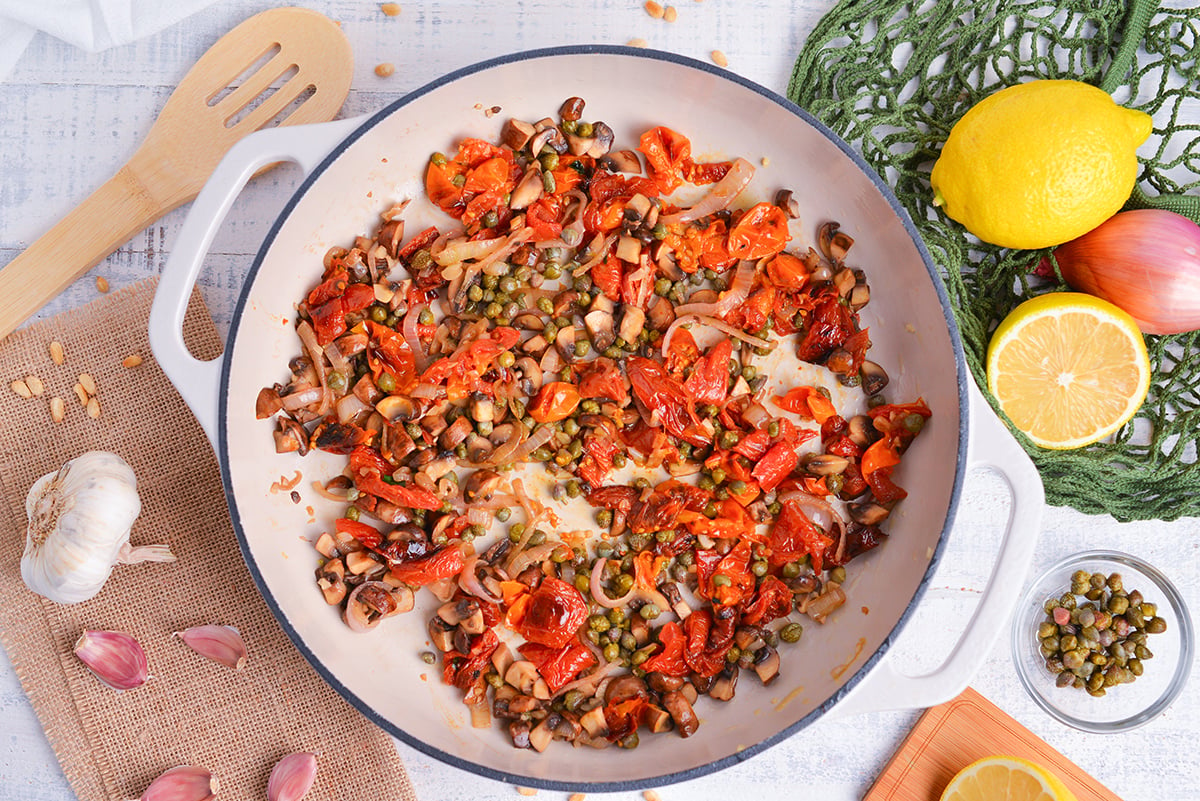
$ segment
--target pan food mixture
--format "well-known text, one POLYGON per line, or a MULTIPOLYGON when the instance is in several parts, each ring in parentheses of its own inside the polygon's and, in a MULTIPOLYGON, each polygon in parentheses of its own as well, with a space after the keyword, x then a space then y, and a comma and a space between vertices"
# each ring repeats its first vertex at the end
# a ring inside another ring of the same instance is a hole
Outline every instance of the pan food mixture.
POLYGON ((443 680, 461 690, 476 727, 498 718, 516 746, 544 750, 555 738, 579 745, 637 747, 640 732, 696 732, 698 697, 730 701, 744 671, 769 684, 781 670, 780 651, 801 639, 804 618, 822 625, 845 601, 846 565, 887 538, 881 526, 906 492, 892 481, 893 469, 932 413, 921 399, 889 404, 885 369, 866 358, 871 343, 857 313, 870 299, 865 274, 845 264, 852 239, 833 222, 818 229, 818 248, 788 249, 798 205, 785 189, 770 202, 737 203, 756 171, 749 161, 695 162, 687 137, 663 126, 642 133, 636 150, 616 150, 610 126, 583 120, 584 100, 570 97, 553 120, 506 122, 498 144, 466 138, 452 155, 432 153, 424 176, 427 199, 448 215, 445 225, 406 232, 403 202, 386 212, 374 236, 327 252, 322 279, 299 305, 298 333, 303 346, 286 383, 262 389, 256 414, 275 419, 278 452, 321 450, 349 456, 345 472, 319 489, 349 505, 316 545, 322 556, 315 583, 354 631, 372 630, 388 617, 412 610, 421 587, 436 596, 424 661, 440 661, 443 680), (806 384, 771 392, 761 365, 781 346, 854 392, 806 384), (591 506, 594 525, 568 526, 569 510, 591 506), (687 185, 700 200, 684 207, 672 195, 687 185), (864 415, 833 399, 865 396, 864 415))

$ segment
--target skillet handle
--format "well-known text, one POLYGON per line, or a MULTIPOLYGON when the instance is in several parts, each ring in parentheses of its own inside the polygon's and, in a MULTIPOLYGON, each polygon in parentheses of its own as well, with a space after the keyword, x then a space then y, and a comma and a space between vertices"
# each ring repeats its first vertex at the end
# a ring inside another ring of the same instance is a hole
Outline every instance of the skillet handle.
POLYGON ((182 325, 193 286, 215 235, 236 198, 251 178, 264 167, 282 161, 294 162, 308 175, 339 142, 362 123, 363 116, 320 124, 279 127, 251 134, 233 146, 219 164, 191 207, 163 271, 149 315, 149 342, 156 359, 192 411, 215 449, 218 445, 218 416, 220 384, 224 355, 208 361, 200 361, 192 356, 183 340, 182 325))
POLYGON ((1021 594, 1039 532, 1044 502, 1044 490, 1038 473, 1028 456, 993 412, 973 381, 968 381, 970 402, 970 434, 968 469, 989 468, 1000 474, 1010 486, 1012 502, 1005 533, 987 585, 984 589, 975 612, 951 653, 937 669, 922 676, 908 676, 899 672, 889 659, 882 660, 847 697, 831 709, 835 717, 868 712, 933 706, 950 700, 962 692, 990 654, 996 641, 1007 629, 1005 624, 1021 594))

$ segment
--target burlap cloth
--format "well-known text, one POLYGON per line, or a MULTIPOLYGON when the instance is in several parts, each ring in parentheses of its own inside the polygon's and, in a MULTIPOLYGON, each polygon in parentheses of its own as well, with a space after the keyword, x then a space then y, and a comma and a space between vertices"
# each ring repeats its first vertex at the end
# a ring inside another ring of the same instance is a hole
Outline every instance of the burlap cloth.
MULTIPOLYGON (((220 777, 222 799, 264 799, 269 772, 279 758, 293 751, 317 752, 321 769, 308 799, 415 800, 415 794, 390 739, 330 689, 291 644, 258 593, 243 563, 228 514, 216 459, 203 432, 150 354, 146 326, 156 281, 147 281, 15 334, 0 345, 0 637, 76 795, 85 801, 136 798, 161 771, 180 764, 203 764, 220 777), (130 539, 134 545, 168 542, 178 562, 117 567, 101 592, 90 601, 65 607, 29 592, 20 577, 19 560, 25 543, 25 495, 34 480, 90 448, 110 450, 124 457, 136 472, 143 507, 130 539), (134 635, 146 650, 153 680, 134 690, 119 694, 99 683, 73 655, 73 645, 83 629, 120 630, 134 635), (248 664, 238 672, 197 655, 172 636, 173 631, 210 622, 238 627, 250 650, 248 664), (88 417, 72 389, 82 371, 95 376, 101 413, 98 419, 88 417), (45 395, 26 401, 8 388, 12 381, 33 374, 45 383, 45 395), (66 400, 66 420, 53 423, 47 400, 54 395, 66 400), (46 348, 53 339, 65 345, 65 364, 53 364, 46 348), (133 369, 122 366, 124 357, 139 354, 144 362, 133 369)), ((219 354, 221 341, 198 295, 193 300, 185 337, 198 357, 219 354)))

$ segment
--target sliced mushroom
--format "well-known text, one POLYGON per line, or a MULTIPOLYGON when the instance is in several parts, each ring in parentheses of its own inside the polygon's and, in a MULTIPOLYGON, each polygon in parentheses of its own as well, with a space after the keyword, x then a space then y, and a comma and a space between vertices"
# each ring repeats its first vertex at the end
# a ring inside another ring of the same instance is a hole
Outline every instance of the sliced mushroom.
POLYGON ((511 193, 510 206, 513 210, 525 209, 540 198, 544 190, 543 176, 537 162, 533 162, 529 166, 516 186, 511 193))
POLYGON ((800 207, 798 201, 794 198, 792 190, 788 189, 780 189, 777 193, 774 200, 774 204, 785 212, 790 219, 796 219, 800 217, 800 207))
POLYGON ((859 311, 869 303, 870 297, 870 291, 869 286, 865 283, 860 284, 856 284, 850 292, 848 300, 850 308, 854 311, 859 311))
POLYGON ((479 501, 487 501, 492 498, 501 481, 501 477, 498 472, 488 469, 481 469, 475 471, 468 476, 462 487, 463 499, 470 504, 479 501))
POLYGON ((777 650, 767 644, 755 652, 754 663, 754 669, 764 685, 768 685, 776 679, 779 673, 780 665, 780 657, 777 650))
POLYGON ((756 650, 764 645, 764 631, 757 626, 751 625, 738 626, 734 636, 734 644, 743 651, 752 651, 756 650))
POLYGON ((265 387, 260 390, 256 399, 256 418, 261 420, 272 416, 282 410, 283 406, 282 400, 280 396, 278 384, 274 387, 265 387))
POLYGON ((514 151, 521 151, 536 132, 533 125, 524 121, 510 118, 503 126, 500 134, 502 144, 506 145, 514 151))
POLYGON ((870 417, 866 415, 856 415, 848 421, 848 426, 847 435, 852 442, 859 447, 865 449, 875 440, 873 424, 870 417))
POLYGON ((436 482, 453 471, 456 465, 456 460, 451 456, 443 456, 429 462, 422 467, 421 472, 429 478, 431 482, 436 482))
POLYGON ((493 453, 493 445, 488 439, 476 433, 472 433, 466 440, 467 454, 467 459, 473 463, 479 463, 484 461, 493 453))
POLYGON ((865 526, 875 526, 884 521, 890 514, 890 509, 873 501, 866 501, 856 505, 850 506, 848 510, 852 520, 865 526))
POLYGON ((317 582, 327 603, 331 605, 339 605, 347 594, 347 588, 344 582, 345 572, 345 566, 341 559, 331 559, 319 568, 317 572, 317 582))
POLYGON ((535 157, 539 156, 546 148, 560 156, 568 151, 568 143, 560 130, 552 125, 537 132, 529 141, 529 151, 535 157))
POLYGON ((512 322, 512 327, 525 330, 541 331, 545 326, 545 320, 540 314, 533 312, 522 312, 515 317, 512 322))
POLYGON ((862 384, 863 392, 869 396, 876 394, 886 387, 889 382, 889 378, 885 370, 878 364, 869 360, 864 360, 861 367, 862 384))
POLYGON ((667 581, 658 588, 671 604, 671 608, 680 620, 684 620, 691 614, 692 610, 684 598, 676 583, 667 581))
POLYGON ((695 733, 699 725, 699 721, 689 700, 681 691, 670 691, 663 694, 661 700, 665 710, 669 713, 682 737, 686 738, 695 733))
POLYGON ((615 139, 615 135, 611 127, 601 121, 597 121, 593 123, 593 141, 590 147, 586 151, 586 155, 594 159, 599 159, 607 155, 611 149, 615 139))
POLYGON ((655 295, 652 299, 648 314, 648 320, 651 328, 657 331, 666 331, 676 318, 673 304, 666 298, 655 295))
POLYGON ((346 568, 353 575, 360 575, 373 573, 382 571, 384 565, 377 561, 367 551, 354 551, 347 554, 345 558, 346 568))
POLYGON ((559 353, 565 361, 570 362, 575 359, 575 349, 576 329, 572 326, 567 326, 558 330, 555 340, 555 345, 559 353))
POLYGON ((566 364, 562 356, 556 348, 551 348, 547 347, 543 353, 539 365, 544 373, 557 373, 561 371, 566 364))
POLYGON ((662 733, 669 730, 672 726, 672 716, 664 709, 652 703, 645 706, 641 716, 641 722, 653 733, 662 733))
POLYGON ((613 317, 611 312, 599 309, 588 312, 584 319, 584 323, 594 347, 599 353, 614 345, 616 337, 613 317))
POLYGON ((344 614, 345 623, 356 632, 365 632, 377 627, 384 617, 389 617, 397 613, 398 605, 388 586, 378 581, 367 581, 355 588, 348 598, 344 614))
POLYGON ((590 149, 598 142, 594 136, 584 137, 577 134, 567 133, 565 136, 568 150, 572 155, 581 156, 587 154, 590 149))
POLYGON ((450 602, 439 607, 437 614, 447 625, 460 627, 465 633, 473 635, 480 634, 484 630, 485 625, 480 604, 474 599, 469 598, 450 602))
POLYGON ((806 471, 814 475, 825 476, 844 473, 850 463, 847 458, 833 454, 820 454, 812 457, 805 466, 806 471))
POLYGON ((521 346, 522 350, 531 356, 538 357, 542 355, 549 346, 548 342, 542 335, 538 334, 525 341, 521 346))
POLYGON ((623 235, 618 238, 615 254, 618 259, 635 264, 639 261, 643 244, 640 240, 628 235, 623 235))
POLYGON ((506 675, 514 660, 511 649, 506 643, 501 642, 493 652, 491 658, 492 664, 498 675, 502 676, 506 675))
POLYGON ((405 227, 403 218, 397 217, 384 223, 380 228, 376 236, 376 240, 384 249, 387 255, 394 260, 397 256, 404 234, 405 227))
POLYGON ((582 728, 592 737, 602 737, 608 733, 608 724, 603 712, 604 706, 598 706, 579 717, 579 722, 582 728))
POLYGON ((481 392, 476 392, 472 394, 470 401, 470 412, 471 418, 477 422, 493 422, 495 418, 495 407, 493 399, 489 396, 481 392))
POLYGON ((273 433, 277 453, 297 452, 302 456, 308 453, 309 447, 309 440, 307 431, 295 420, 289 417, 281 416, 279 420, 279 429, 273 433))
POLYGON ((398 420, 403 421, 411 420, 416 416, 417 408, 413 401, 409 398, 401 395, 388 395, 380 400, 375 406, 376 410, 389 422, 398 420))
POLYGON ((631 150, 612 151, 600 158, 600 164, 612 172, 637 173, 642 172, 642 165, 636 152, 631 150))
POLYGON ((548 716, 530 732, 529 736, 530 748, 543 753, 553 739, 553 730, 549 723, 550 719, 548 716))
POLYGON ((564 101, 558 112, 564 121, 577 121, 582 117, 582 113, 585 107, 585 101, 581 98, 577 96, 573 96, 564 101))
POLYGON ((834 264, 840 265, 854 241, 850 236, 839 230, 839 222, 827 222, 821 226, 818 232, 818 246, 825 257, 834 264))
POLYGON ((636 343, 644 328, 645 320, 645 313, 638 307, 630 303, 624 306, 618 333, 619 338, 632 345, 636 343))
POLYGON ((524 695, 517 693, 514 697, 509 700, 509 711, 514 714, 523 716, 542 708, 542 703, 536 698, 531 695, 524 695))
POLYGON ((521 375, 519 383, 521 389, 527 396, 531 397, 536 394, 543 384, 543 372, 537 361, 527 356, 516 361, 514 367, 521 375))
POLYGON ((453 639, 454 627, 447 624, 439 617, 435 615, 429 621, 428 628, 431 644, 440 651, 447 652, 453 649, 453 639))
POLYGON ((529 722, 521 719, 517 719, 512 721, 509 725, 509 732, 515 748, 529 748, 531 744, 531 728, 529 722))
POLYGON ((721 701, 730 701, 734 696, 739 672, 735 666, 733 669, 728 668, 716 677, 716 679, 708 693, 711 698, 721 701))
POLYGON ((605 704, 608 705, 633 698, 650 698, 649 689, 643 680, 633 675, 623 675, 614 679, 609 683, 605 693, 605 704))
POLYGON ((509 666, 504 675, 505 682, 511 685, 524 695, 532 695, 535 684, 540 677, 536 667, 533 663, 526 660, 516 660, 509 666))
POLYGON ((439 443, 444 450, 452 451, 468 437, 474 430, 471 420, 465 416, 460 416, 454 420, 440 436, 439 443))

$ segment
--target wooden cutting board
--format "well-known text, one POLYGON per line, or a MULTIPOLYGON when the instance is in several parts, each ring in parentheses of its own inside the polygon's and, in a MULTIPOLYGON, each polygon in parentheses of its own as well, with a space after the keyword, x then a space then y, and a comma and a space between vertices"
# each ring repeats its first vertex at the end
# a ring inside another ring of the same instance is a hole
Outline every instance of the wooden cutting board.
POLYGON ((865 796, 864 801, 938 801, 943 790, 957 772, 975 760, 992 755, 1005 755, 1023 757, 1042 765, 1057 775, 1079 799, 1094 799, 1098 801, 1122 801, 1117 796, 1026 728, 975 691, 969 688, 958 697, 925 712, 865 796))

